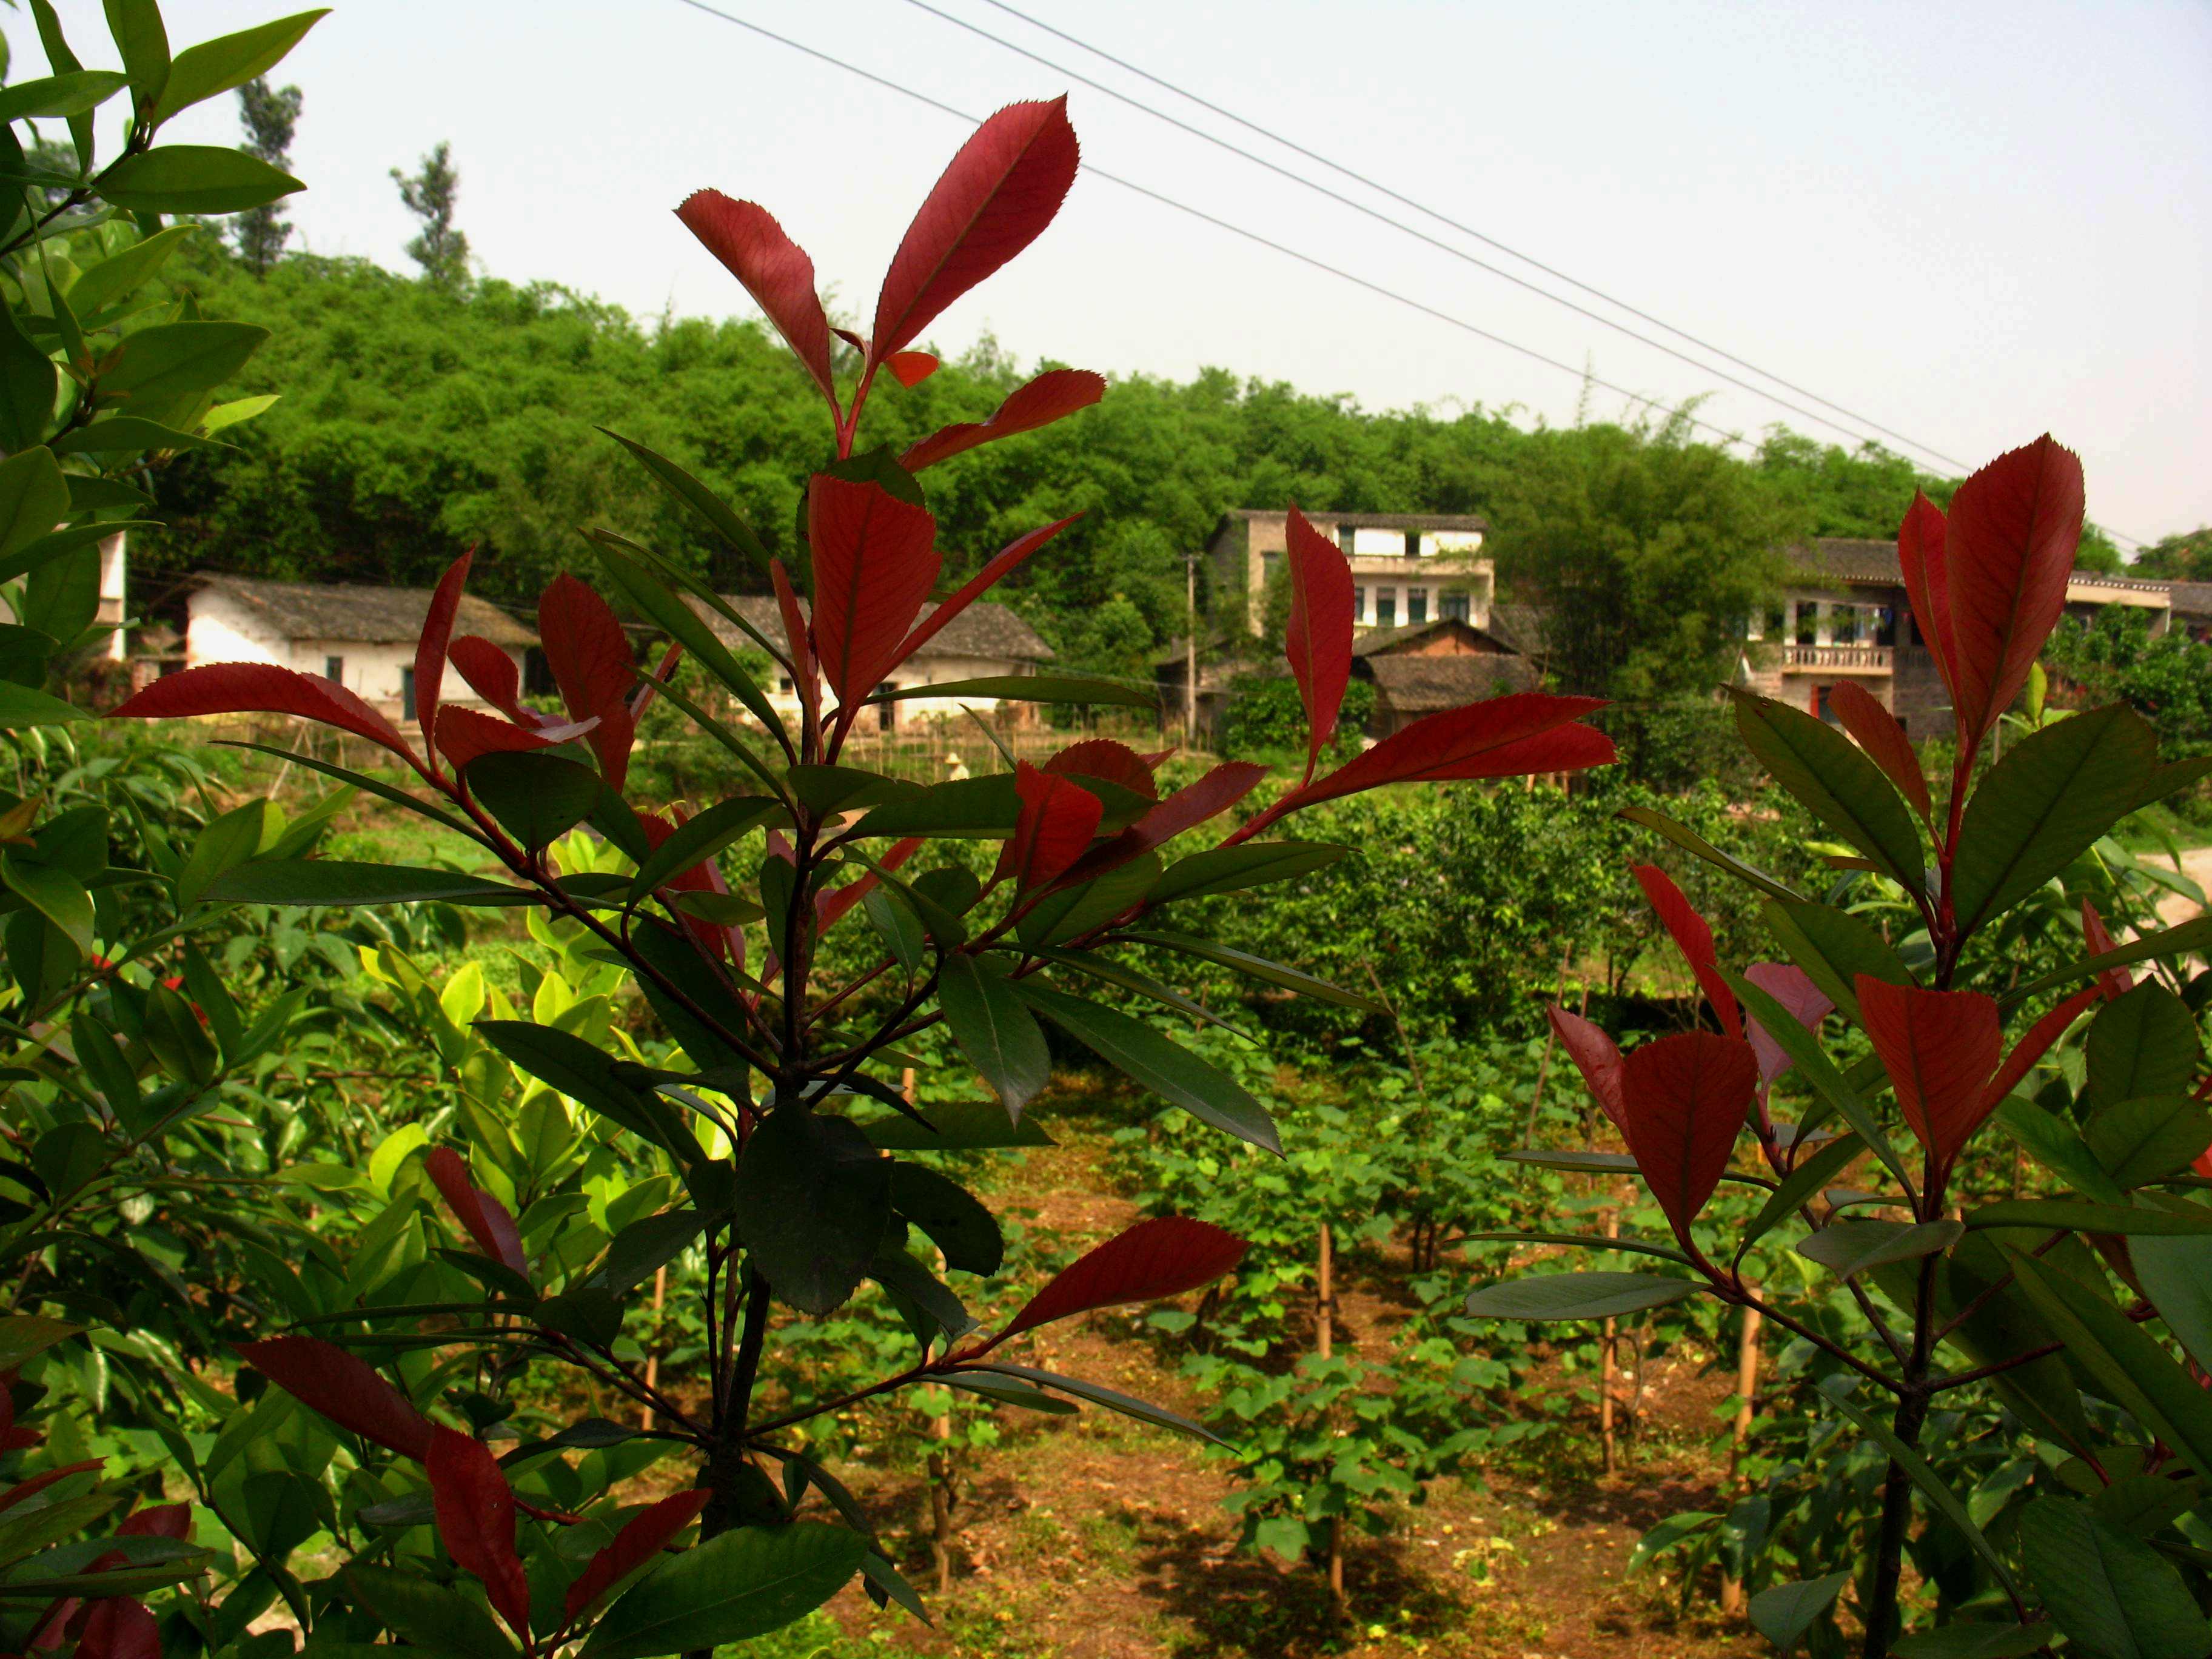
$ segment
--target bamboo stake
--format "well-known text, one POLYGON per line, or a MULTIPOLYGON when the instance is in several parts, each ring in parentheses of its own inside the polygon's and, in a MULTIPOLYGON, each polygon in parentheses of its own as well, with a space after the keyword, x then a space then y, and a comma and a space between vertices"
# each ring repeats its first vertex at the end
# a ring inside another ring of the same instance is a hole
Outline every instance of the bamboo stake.
MULTIPOLYGON (((1329 1224, 1324 1222, 1319 1229, 1316 1293, 1316 1354, 1325 1361, 1332 1357, 1334 1314, 1333 1231, 1329 1224)), ((1346 1601, 1342 1518, 1340 1515, 1329 1517, 1327 1568, 1328 1584, 1331 1600, 1340 1610, 1346 1601)))
MULTIPOLYGON (((1546 1022, 1546 1040, 1524 1131, 1523 1149, 1534 1148, 1534 1133, 1556 1041, 1556 1028, 1547 1016, 1546 1022)), ((1570 959, 1563 955, 1553 1004, 1563 1003, 1570 959)))
MULTIPOLYGON (((1741 1493, 1745 1483, 1741 1468, 1753 1419, 1762 1315, 1756 1307, 1744 1307, 1740 1328, 1736 1385, 1739 1403, 1732 1426, 1729 1483, 1731 1492, 1741 1493)), ((1734 1577, 1723 1576, 1720 1607, 1724 1613, 1732 1615, 1741 1611, 1743 1604, 1743 1583, 1734 1577)))
MULTIPOLYGON (((1617 1473, 1615 1425, 1615 1392, 1617 1376, 1615 1353, 1616 1321, 1609 1316, 1603 1321, 1601 1337, 1600 1414, 1602 1474, 1608 1479, 1617 1473)), ((1608 1239, 1618 1237, 1618 1218, 1613 1210, 1602 1212, 1602 1231, 1608 1239)))
MULTIPOLYGON (((656 1268, 652 1306, 653 1335, 656 1351, 647 1357, 646 1385, 648 1391, 657 1390, 659 1358, 658 1349, 660 1334, 660 1319, 665 1303, 666 1285, 666 1267, 656 1268)), ((648 1404, 641 1407, 641 1428, 649 1431, 654 1427, 655 1415, 653 1407, 648 1404)))

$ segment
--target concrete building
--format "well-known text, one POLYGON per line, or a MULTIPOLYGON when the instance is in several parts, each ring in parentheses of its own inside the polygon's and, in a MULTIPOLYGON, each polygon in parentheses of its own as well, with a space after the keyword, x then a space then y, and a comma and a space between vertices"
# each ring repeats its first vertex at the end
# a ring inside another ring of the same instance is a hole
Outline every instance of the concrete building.
MULTIPOLYGON (((1055 654, 1044 640, 1013 611, 1001 604, 979 601, 957 615, 877 690, 905 690, 975 678, 1034 674, 1055 654)), ((960 719, 963 705, 981 714, 998 708, 1001 699, 965 695, 936 699, 925 695, 878 704, 856 730, 892 732, 925 722, 960 719)), ((771 596, 725 595, 725 602, 769 640, 781 643, 786 635, 776 601, 771 596)), ((686 600, 730 648, 758 653, 756 642, 696 596, 686 600)), ((778 672, 763 689, 779 714, 796 724, 801 709, 790 678, 778 672)), ((1017 724, 1031 724, 1038 716, 1038 704, 1010 701, 1006 705, 1017 724)), ((925 620, 936 608, 930 605, 921 611, 925 620)))
MULTIPOLYGON (((271 664, 333 680, 396 719, 414 717, 414 656, 433 593, 429 589, 276 582, 217 574, 197 576, 186 601, 186 626, 180 667, 230 662, 271 664)), ((454 635, 478 635, 506 651, 522 672, 526 651, 538 641, 532 630, 487 600, 466 595, 457 611, 454 635)), ((457 674, 448 672, 440 693, 441 701, 483 707, 482 702, 457 674)))
MULTIPOLYGON (((1345 551, 1355 583, 1355 627, 1389 629, 1444 618, 1487 627, 1495 596, 1494 565, 1480 552, 1490 526, 1475 515, 1314 513, 1306 515, 1316 528, 1345 551)), ((1287 544, 1287 511, 1236 509, 1223 515, 1207 544, 1206 556, 1216 592, 1243 592, 1249 626, 1255 633, 1262 630, 1268 585, 1281 569, 1287 544)))
POLYGON ((1541 677, 1536 666, 1500 636, 1456 617, 1386 629, 1372 628, 1355 634, 1351 674, 1376 686, 1376 699, 1367 732, 1376 738, 1389 736, 1420 717, 1508 692, 1535 689, 1541 677))
MULTIPOLYGON (((1830 719, 1827 696, 1840 680, 1854 679, 1897 716, 1908 735, 1917 739, 1950 733, 1953 715, 1932 656, 1916 631, 1893 542, 1824 538, 1789 550, 1790 577, 1779 603, 1750 623, 1739 682, 1753 690, 1830 719)), ((2154 635, 2176 623, 2177 589, 2191 586, 2082 571, 2069 580, 2067 613, 2084 618, 2113 605, 2146 610, 2154 635)), ((2212 615, 2196 623, 2193 613, 2183 611, 2183 625, 2212 623, 2212 615)))

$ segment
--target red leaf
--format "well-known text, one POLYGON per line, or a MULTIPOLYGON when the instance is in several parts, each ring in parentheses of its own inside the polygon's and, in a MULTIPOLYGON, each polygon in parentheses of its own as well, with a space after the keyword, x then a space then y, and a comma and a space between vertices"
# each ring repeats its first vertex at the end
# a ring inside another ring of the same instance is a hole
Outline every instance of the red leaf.
POLYGON ((596 1553, 566 1592, 563 1621, 573 1622, 603 1595, 664 1549, 673 1538, 694 1521, 712 1497, 708 1490, 698 1489, 678 1493, 655 1503, 626 1523, 610 1543, 596 1553))
MULTIPOLYGON (((854 880, 834 890, 817 890, 815 898, 817 936, 828 931, 879 884, 876 872, 870 870, 854 880)), ((926 843, 921 838, 905 838, 896 843, 877 861, 884 870, 896 870, 926 843)))
POLYGON ((1132 825, 1088 854, 1066 873, 1063 886, 1090 879, 1158 848, 1182 834, 1224 812, 1251 792, 1267 775, 1267 769, 1260 763, 1229 762, 1218 764, 1199 779, 1150 809, 1132 825))
POLYGON ((276 1337, 236 1346, 238 1354, 276 1385, 343 1428, 393 1451, 421 1461, 427 1455, 433 1426, 399 1392, 363 1361, 321 1339, 295 1335, 276 1337))
POLYGON ((1632 871, 1649 902, 1690 967, 1697 982, 1713 1006, 1725 1033, 1741 1035, 1742 1018, 1735 997, 1719 973, 1714 939, 1710 927, 1668 875, 1653 865, 1632 865, 1632 871))
POLYGON ((935 519, 923 508, 899 500, 876 484, 816 474, 810 482, 807 507, 814 583, 811 639, 826 681, 848 718, 900 659, 900 647, 938 578, 942 559, 934 548, 935 519))
POLYGON ((572 720, 581 720, 600 714, 609 703, 626 698, 638 678, 630 643, 610 606, 592 588, 565 571, 556 577, 542 594, 537 615, 544 657, 572 720))
MULTIPOLYGON (((1744 977, 1778 1001, 1804 1029, 1815 1031, 1835 1005, 1802 969, 1789 964, 1760 962, 1747 968, 1744 977)), ((1789 1070, 1793 1061, 1754 1017, 1747 1016, 1747 1034, 1757 1056, 1761 1082, 1769 1084, 1789 1070)))
POLYGON ((2024 447, 2007 453, 1971 476, 1953 496, 1948 516, 1945 556, 1959 680, 1954 687, 1962 748, 1970 731, 1978 741, 2016 697, 2063 611, 2083 520, 2084 481, 2080 459, 2046 434, 2024 447))
POLYGON ((433 592, 416 654, 414 684, 416 715, 425 738, 426 750, 435 766, 434 722, 457 608, 462 597, 475 550, 471 547, 449 566, 433 592))
POLYGON ((1523 691, 1423 717, 1355 757, 1338 770, 1291 792, 1243 827, 1236 839, 1246 839, 1291 811, 1392 783, 1480 778, 1577 769, 1611 762, 1614 745, 1601 732, 1571 723, 1605 705, 1601 700, 1523 691))
POLYGON ((1065 872, 1090 848, 1103 811, 1100 798, 1065 776, 1043 772, 1026 762, 1017 762, 1016 787, 1021 804, 1015 832, 1006 844, 1000 871, 1015 877, 1018 894, 1025 894, 1049 884, 1065 872))
POLYGON ((829 324, 817 289, 815 271, 809 256, 793 243, 772 216, 755 203, 733 200, 712 189, 695 192, 676 210, 677 216, 741 283, 792 349, 836 412, 838 407, 832 380, 829 324))
POLYGON ((448 653, 450 662, 477 695, 517 725, 526 726, 538 723, 539 717, 521 705, 520 673, 514 660, 505 650, 478 635, 465 635, 452 641, 448 653))
POLYGON ((426 1460, 438 1535, 456 1564, 481 1580, 492 1605, 526 1645, 529 1643, 530 1594, 525 1571, 515 1548, 516 1513, 514 1495, 493 1453, 478 1441, 441 1426, 434 1430, 426 1460))
MULTIPOLYGON (((2104 955, 2118 947, 2093 902, 2086 896, 2082 901, 2082 927, 2086 947, 2092 957, 2104 955)), ((2124 964, 2102 971, 2097 977, 2106 998, 2115 1000, 2132 988, 2134 981, 2133 971, 2124 964)))
POLYGON ((1917 752, 1893 714, 1855 680, 1840 680, 1831 687, 1828 699, 1846 731, 1892 781, 1924 820, 1932 820, 1932 801, 1917 752))
POLYGON ((435 1147, 424 1157, 425 1168, 456 1217, 483 1255, 500 1261, 518 1273, 528 1278, 528 1263, 514 1218, 496 1198, 477 1188, 471 1180, 464 1160, 450 1147, 435 1147))
POLYGON ((1941 678, 1956 702, 1958 678, 1956 642, 1953 629, 1946 547, 1948 527, 1944 514, 1923 493, 1917 492, 1899 530, 1899 555, 1901 572, 1919 635, 1934 656, 1941 678))
POLYGON ((1757 1061, 1747 1042, 1702 1030, 1673 1035, 1638 1048, 1627 1056, 1622 1070, 1626 1138, 1653 1197, 1668 1217, 1676 1237, 1690 1249, 1690 1224, 1710 1199, 1729 1163, 1757 1088, 1757 1061))
POLYGON ((797 595, 781 558, 770 558, 770 574, 793 671, 793 680, 808 726, 818 726, 820 713, 819 667, 797 595))
POLYGON ((983 122, 955 156, 918 212, 889 269, 878 299, 871 349, 878 362, 910 343, 946 307, 1022 251, 1053 219, 1075 177, 1079 149, 1062 99, 1009 105, 983 122))
POLYGON ((635 738, 636 718, 629 702, 618 697, 602 710, 588 737, 599 761, 601 777, 618 794, 625 787, 629 760, 635 738))
POLYGON ((899 647, 895 660, 903 662, 911 657, 921 647, 1042 545, 1080 516, 1079 513, 1026 534, 1000 550, 973 577, 917 624, 899 647))
POLYGON ((329 680, 266 664, 216 663, 189 668, 158 679, 110 712, 108 718, 180 718, 221 714, 264 713, 292 715, 349 731, 412 761, 405 739, 386 718, 354 693, 329 680))
POLYGON ((161 1645, 158 1622, 145 1604, 133 1597, 118 1595, 94 1601, 89 1607, 75 1653, 75 1659, 161 1659, 161 1645))
MULTIPOLYGON (((683 928, 708 951, 743 963, 743 928, 718 926, 699 916, 680 915, 683 928)), ((698 862, 670 878, 659 890, 697 891, 726 893, 727 888, 712 859, 698 862)), ((689 817, 679 808, 672 807, 669 817, 653 812, 639 812, 636 817, 650 846, 657 849, 689 817)))
POLYGON ((188 1540, 191 1530, 191 1504, 174 1503, 141 1509, 125 1518, 116 1529, 118 1536, 150 1536, 178 1540, 188 1540))
POLYGON ((1093 779, 1115 784, 1146 798, 1157 799, 1157 783, 1151 764, 1126 744, 1110 738, 1091 738, 1062 748, 1043 763, 1042 770, 1054 775, 1093 779))
POLYGON ((1609 1120, 1626 1134, 1626 1116, 1623 1092, 1623 1057, 1613 1040, 1595 1024, 1556 1006, 1548 1010, 1553 1032, 1609 1120))
POLYGON ((442 705, 438 719, 436 747, 457 772, 485 753, 526 751, 551 746, 596 730, 597 720, 524 728, 455 704, 442 705))
POLYGON ((1349 678, 1354 620, 1353 585, 1347 559, 1340 549, 1314 529, 1294 504, 1290 507, 1286 528, 1291 599, 1285 649, 1309 722, 1309 760, 1304 776, 1309 781, 1334 732, 1349 678))
POLYGON ((2084 988, 2054 1007, 2032 1026, 2009 1053, 1985 1091, 1984 1112, 1994 1109, 2016 1086, 2075 1018, 2104 994, 2102 987, 2094 985, 2084 988))
POLYGON ((885 365, 902 387, 911 388, 933 374, 939 366, 939 358, 926 351, 907 350, 894 353, 885 360, 885 365))
POLYGON ((1985 1093, 2002 1054, 1999 1011, 1994 1000, 1980 993, 1942 991, 1894 986, 1862 974, 1855 978, 1863 1025, 1893 1084, 1900 1112, 1934 1162, 1937 1188, 1953 1160, 1995 1103, 1985 1093))
POLYGON ((94 1458, 42 1471, 15 1484, 0 1494, 0 1512, 3 1512, 46 1487, 73 1474, 103 1469, 105 1458, 94 1458))
POLYGON ((1207 1285, 1235 1267, 1247 1251, 1246 1242, 1211 1224, 1178 1216, 1146 1219, 1086 1254, 1048 1282, 989 1345, 994 1347, 1018 1334, 1049 1322, 1100 1308, 1173 1296, 1207 1285))
POLYGON ((1042 428, 1101 401, 1107 387, 1103 377, 1089 370, 1056 369, 1040 374, 1011 393, 985 422, 951 424, 913 445, 900 456, 900 466, 912 473, 989 442, 1042 428))

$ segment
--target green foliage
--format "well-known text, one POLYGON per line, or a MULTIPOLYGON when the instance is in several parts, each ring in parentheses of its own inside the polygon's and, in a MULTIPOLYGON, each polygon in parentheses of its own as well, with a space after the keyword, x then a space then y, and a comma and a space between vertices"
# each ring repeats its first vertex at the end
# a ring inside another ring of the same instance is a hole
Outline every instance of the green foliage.
POLYGON ((2142 714, 2156 728, 2162 746, 2169 754, 2192 755, 2212 751, 2212 647, 2176 630, 2153 639, 2149 633, 2149 612, 2118 605, 2103 608, 2087 620, 2065 619, 2054 635, 2046 654, 2052 667, 2092 702, 2122 701, 2142 714))
MULTIPOLYGON (((1220 742, 1223 753, 1233 757, 1277 757, 1303 750, 1307 742, 1307 723, 1296 683, 1286 676, 1239 681, 1237 692, 1222 723, 1220 742)), ((1371 682, 1355 680, 1347 685, 1337 722, 1335 744, 1357 746, 1371 717, 1375 702, 1375 689, 1371 682)))

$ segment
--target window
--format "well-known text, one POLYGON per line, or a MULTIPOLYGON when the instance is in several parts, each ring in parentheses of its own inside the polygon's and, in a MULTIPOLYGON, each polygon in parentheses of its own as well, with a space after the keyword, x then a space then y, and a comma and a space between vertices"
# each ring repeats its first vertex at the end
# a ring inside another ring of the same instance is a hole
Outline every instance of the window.
POLYGON ((1407 618, 1409 624, 1423 624, 1428 620, 1429 590, 1422 586, 1407 589, 1407 618))
POLYGON ((1811 600, 1797 601, 1795 609, 1795 642, 1803 647, 1816 643, 1820 603, 1811 600))
POLYGON ((1827 724, 1836 725, 1840 723, 1832 704, 1832 684, 1817 684, 1813 687, 1810 701, 1811 712, 1827 724))
MULTIPOLYGON (((886 701, 878 703, 878 726, 880 731, 888 732, 895 729, 897 704, 893 702, 886 701)), ((898 689, 895 682, 887 681, 878 684, 875 693, 878 696, 884 696, 898 689)))
POLYGON ((1355 586, 1353 592, 1353 615, 1355 622, 1366 620, 1366 589, 1361 586, 1355 586))
POLYGON ((1439 616, 1441 619, 1464 622, 1471 621, 1471 602, 1469 593, 1465 590, 1454 589, 1443 592, 1439 597, 1439 616))
POLYGON ((1874 609, 1873 643, 1880 647, 1891 647, 1898 644, 1897 631, 1897 613, 1893 606, 1884 605, 1874 609))
POLYGON ((343 684, 344 660, 341 655, 326 656, 323 677, 335 684, 343 684))
POLYGON ((793 678, 788 675, 779 675, 778 679, 778 688, 780 694, 788 696, 795 694, 795 684, 793 678))
POLYGON ((1396 593, 1395 589, 1381 588, 1376 590, 1375 619, 1377 626, 1382 628, 1395 627, 1397 623, 1396 607, 1396 593))
POLYGON ((401 673, 402 719, 411 721, 416 719, 415 671, 412 666, 403 666, 401 673))
POLYGON ((1404 533, 1405 556, 1409 558, 1419 558, 1425 550, 1420 532, 1409 531, 1404 533))
POLYGON ((1281 551, 1264 551, 1261 556, 1262 578, 1263 586, 1272 585, 1279 574, 1284 556, 1281 551))
POLYGON ((1859 609, 1854 605, 1838 605, 1832 608, 1831 642, 1838 645, 1850 646, 1859 644, 1860 623, 1859 609))

